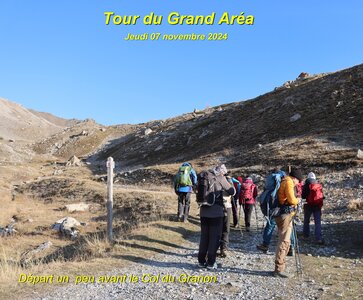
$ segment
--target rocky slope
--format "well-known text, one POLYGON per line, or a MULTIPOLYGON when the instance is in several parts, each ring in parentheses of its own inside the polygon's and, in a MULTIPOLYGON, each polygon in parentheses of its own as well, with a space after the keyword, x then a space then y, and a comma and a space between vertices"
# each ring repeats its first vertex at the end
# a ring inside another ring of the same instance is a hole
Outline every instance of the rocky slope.
POLYGON ((0 136, 4 139, 10 139, 15 140, 20 139, 22 140, 33 141, 41 137, 48 136, 61 130, 62 126, 52 122, 38 114, 16 103, 0 98, 0 136))
POLYGON ((236 167, 248 166, 257 164, 262 160, 269 165, 274 166, 282 161, 303 164, 307 155, 311 161, 317 160, 321 163, 335 164, 337 157, 346 163, 356 164, 355 159, 357 149, 363 146, 363 118, 363 64, 358 66, 334 73, 302 78, 287 83, 271 92, 248 101, 233 103, 201 111, 197 111, 170 119, 140 124, 139 129, 115 141, 106 149, 97 155, 97 159, 103 160, 112 155, 123 167, 132 169, 141 165, 150 166, 162 163, 172 163, 193 160, 202 166, 217 161, 229 162, 236 167), (310 154, 302 153, 304 157, 295 154, 300 147, 310 154))

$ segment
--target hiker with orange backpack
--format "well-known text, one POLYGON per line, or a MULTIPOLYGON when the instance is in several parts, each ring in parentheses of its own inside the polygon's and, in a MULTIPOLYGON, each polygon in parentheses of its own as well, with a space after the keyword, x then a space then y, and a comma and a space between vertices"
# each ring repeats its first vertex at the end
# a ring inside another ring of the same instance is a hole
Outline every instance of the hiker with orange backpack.
POLYGON ((314 217, 315 229, 315 239, 318 244, 324 244, 324 240, 322 239, 321 224, 321 209, 323 205, 324 195, 322 189, 322 185, 317 181, 316 176, 313 172, 310 172, 305 182, 302 192, 302 198, 307 200, 305 205, 304 203, 304 215, 303 236, 306 240, 309 236, 310 232, 309 224, 312 213, 314 217))
POLYGON ((279 205, 277 209, 279 213, 275 216, 275 220, 278 230, 278 242, 276 250, 275 263, 275 267, 274 276, 279 277, 286 278, 291 276, 285 272, 286 264, 286 257, 288 253, 290 246, 290 240, 291 232, 293 229, 293 218, 297 211, 297 206, 299 202, 295 195, 295 187, 302 179, 302 175, 300 170, 292 168, 289 175, 284 177, 281 181, 280 187, 277 192, 278 203, 279 205))
POLYGON ((245 223, 246 231, 248 232, 250 231, 251 219, 252 212, 255 206, 256 202, 256 198, 258 193, 257 191, 257 187, 253 182, 252 178, 251 177, 247 177, 242 183, 240 192, 239 201, 240 206, 242 206, 244 211, 245 223))

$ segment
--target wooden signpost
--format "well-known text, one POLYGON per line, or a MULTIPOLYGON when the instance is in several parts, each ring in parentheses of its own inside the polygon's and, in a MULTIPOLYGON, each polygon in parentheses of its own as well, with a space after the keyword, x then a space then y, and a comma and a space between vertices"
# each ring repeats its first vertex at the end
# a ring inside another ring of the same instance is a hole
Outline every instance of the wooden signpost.
POLYGON ((106 202, 107 210, 107 238, 109 243, 113 242, 112 224, 113 214, 113 170, 115 166, 115 165, 114 161, 112 157, 109 157, 106 164, 107 168, 107 204, 106 202))

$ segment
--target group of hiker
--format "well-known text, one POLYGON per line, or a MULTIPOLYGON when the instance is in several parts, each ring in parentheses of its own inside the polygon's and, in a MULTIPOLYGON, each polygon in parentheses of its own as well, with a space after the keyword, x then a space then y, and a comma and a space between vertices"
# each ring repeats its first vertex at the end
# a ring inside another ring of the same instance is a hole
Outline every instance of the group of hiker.
POLYGON ((243 210, 245 229, 249 233, 251 226, 251 217, 254 210, 257 218, 256 203, 260 204, 261 210, 267 221, 263 231, 262 243, 256 246, 258 250, 267 253, 274 230, 277 226, 278 234, 278 242, 276 247, 274 276, 286 278, 290 276, 285 272, 286 255, 293 255, 297 246, 297 237, 294 218, 302 203, 302 199, 306 200, 304 207, 304 215, 303 238, 308 239, 310 232, 309 226, 311 215, 314 215, 315 229, 315 236, 317 244, 323 244, 321 229, 321 211, 324 197, 321 185, 313 172, 309 173, 305 182, 300 170, 292 168, 288 174, 281 170, 275 170, 266 177, 264 190, 258 197, 258 190, 251 175, 243 179, 240 175, 236 178, 229 176, 226 166, 222 164, 197 174, 190 162, 185 162, 180 167, 174 179, 174 188, 178 198, 178 221, 188 222, 191 194, 194 190, 200 210, 199 214, 200 218, 201 230, 198 257, 199 266, 217 270, 216 256, 219 248, 221 257, 226 257, 228 248, 230 227, 230 222, 235 227, 241 226, 239 219, 243 210))

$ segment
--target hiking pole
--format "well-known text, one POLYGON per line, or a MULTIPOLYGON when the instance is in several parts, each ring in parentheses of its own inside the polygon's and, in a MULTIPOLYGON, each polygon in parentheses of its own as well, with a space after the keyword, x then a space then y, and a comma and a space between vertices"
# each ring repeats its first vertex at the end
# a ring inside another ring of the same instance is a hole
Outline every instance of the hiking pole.
POLYGON ((258 227, 259 223, 258 220, 258 216, 256 206, 256 202, 254 205, 255 214, 256 222, 256 232, 258 232, 259 226, 258 227))
POLYGON ((236 225, 238 225, 238 215, 237 217, 238 211, 237 204, 234 200, 233 198, 232 201, 232 211, 233 217, 232 215, 234 227, 236 227, 235 224, 235 218, 237 218, 237 222, 236 225), (234 213, 233 211, 234 209, 234 213))
POLYGON ((241 226, 240 217, 241 219, 241 204, 239 204, 239 212, 238 221, 238 225, 241 235, 241 242, 243 238, 243 232, 241 226))
POLYGON ((302 277, 303 273, 301 259, 300 254, 298 242, 297 233, 296 229, 295 218, 293 218, 292 222, 295 241, 295 259, 296 269, 297 275, 301 275, 302 277))

